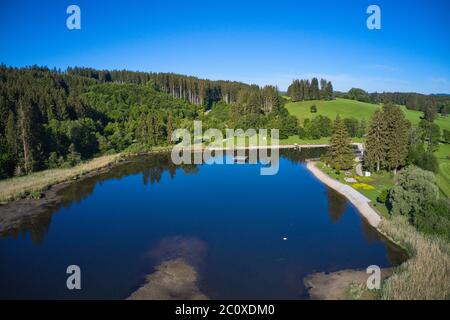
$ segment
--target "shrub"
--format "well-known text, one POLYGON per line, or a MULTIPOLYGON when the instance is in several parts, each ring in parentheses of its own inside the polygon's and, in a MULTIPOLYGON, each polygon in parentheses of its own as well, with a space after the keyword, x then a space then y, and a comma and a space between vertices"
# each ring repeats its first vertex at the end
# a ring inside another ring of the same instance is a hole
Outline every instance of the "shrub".
POLYGON ((377 197, 377 199, 376 197, 377 202, 384 204, 388 201, 389 195, 389 189, 384 189, 384 190, 380 192, 380 193, 377 197))
POLYGON ((420 155, 416 161, 416 165, 421 168, 425 170, 430 171, 436 173, 438 172, 439 168, 438 162, 435 155, 433 153, 429 152, 425 152, 420 155))
POLYGON ((426 202, 430 201, 434 201, 438 199, 439 191, 435 183, 436 179, 432 172, 426 171, 414 166, 410 166, 400 171, 397 177, 396 185, 391 190, 389 198, 389 202, 392 208, 391 213, 394 214, 408 215, 410 216, 419 211, 426 202))
POLYGON ((441 199, 437 200, 426 202, 418 212, 411 219, 412 223, 416 226, 418 230, 423 232, 427 234, 436 234, 444 237, 450 240, 450 208, 446 200, 441 199))
POLYGON ((374 190, 375 188, 373 186, 363 183, 354 183, 352 186, 356 189, 370 190, 374 190))

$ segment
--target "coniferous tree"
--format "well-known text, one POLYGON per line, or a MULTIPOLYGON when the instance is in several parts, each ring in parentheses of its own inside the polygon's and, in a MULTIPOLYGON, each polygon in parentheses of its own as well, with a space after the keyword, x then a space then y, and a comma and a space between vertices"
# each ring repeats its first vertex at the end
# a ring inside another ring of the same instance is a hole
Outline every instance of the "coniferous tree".
POLYGON ((316 100, 320 99, 320 95, 318 79, 317 78, 313 78, 311 81, 310 88, 310 97, 312 100, 316 100))
POLYGON ((386 124, 384 120, 383 114, 381 110, 377 110, 373 115, 370 121, 366 139, 364 158, 365 165, 370 169, 374 169, 379 172, 384 165, 386 160, 386 144, 387 146, 386 124))
POLYGON ((351 168, 353 164, 353 160, 355 156, 351 144, 351 140, 345 126, 344 122, 338 116, 334 122, 332 130, 332 135, 330 141, 330 145, 328 149, 327 156, 327 162, 333 169, 340 170, 346 170, 351 168))
POLYGON ((304 100, 309 100, 311 99, 310 92, 310 82, 311 81, 308 80, 304 81, 303 92, 304 90, 304 100))
POLYGON ((325 79, 321 79, 320 82, 320 99, 327 100, 329 100, 328 96, 327 85, 327 81, 325 79))
POLYGON ((334 100, 334 93, 332 83, 329 81, 327 84, 326 89, 327 95, 327 99, 330 100, 334 100))
POLYGON ((41 153, 41 145, 42 139, 39 121, 38 119, 36 107, 26 100, 23 99, 18 102, 18 126, 21 145, 21 150, 23 162, 22 167, 25 173, 31 172, 40 167, 41 153))
POLYGON ((391 103, 386 103, 383 107, 383 116, 386 127, 386 163, 387 169, 392 170, 396 172, 398 168, 404 165, 408 152, 408 131, 411 124, 405 119, 405 115, 399 107, 391 103))

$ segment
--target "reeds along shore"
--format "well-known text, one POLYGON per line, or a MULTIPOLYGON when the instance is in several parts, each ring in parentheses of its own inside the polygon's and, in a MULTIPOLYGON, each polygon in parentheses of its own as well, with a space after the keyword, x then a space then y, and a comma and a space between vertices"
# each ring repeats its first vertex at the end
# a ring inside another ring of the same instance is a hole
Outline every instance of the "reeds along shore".
POLYGON ((116 154, 99 157, 80 164, 71 168, 65 168, 51 169, 33 173, 25 176, 16 177, 0 181, 0 203, 5 203, 27 197, 35 198, 39 198, 41 193, 53 185, 76 179, 81 176, 106 168, 122 160, 122 154, 116 154))

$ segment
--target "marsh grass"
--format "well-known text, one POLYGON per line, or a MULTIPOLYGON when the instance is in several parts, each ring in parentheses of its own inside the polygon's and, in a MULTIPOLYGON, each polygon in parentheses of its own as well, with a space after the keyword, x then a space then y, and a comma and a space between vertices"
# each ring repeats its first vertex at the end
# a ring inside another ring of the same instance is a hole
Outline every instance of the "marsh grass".
POLYGON ((51 169, 33 173, 25 176, 16 177, 0 181, 0 203, 5 203, 22 198, 30 198, 37 199, 43 197, 43 192, 53 185, 71 180, 77 179, 86 174, 106 167, 121 160, 122 156, 118 154, 99 157, 70 168, 65 168, 51 169))
POLYGON ((381 231, 397 243, 403 246, 411 255, 410 259, 397 268, 394 274, 383 283, 381 299, 406 300, 423 300, 450 299, 450 247, 449 243, 436 237, 429 237, 422 234, 415 230, 404 217, 393 217, 392 219, 384 220, 380 227, 381 231))

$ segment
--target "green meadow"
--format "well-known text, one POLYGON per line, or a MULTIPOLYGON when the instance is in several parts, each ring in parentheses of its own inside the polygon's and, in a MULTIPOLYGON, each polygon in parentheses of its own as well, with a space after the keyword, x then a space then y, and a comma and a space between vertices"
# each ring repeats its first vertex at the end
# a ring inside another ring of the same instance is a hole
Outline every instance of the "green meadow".
MULTIPOLYGON (((366 103, 353 100, 343 99, 335 99, 337 100, 325 101, 321 100, 294 102, 287 103, 286 107, 291 114, 302 120, 306 118, 313 118, 319 115, 327 116, 333 120, 338 115, 343 118, 348 118, 353 117, 357 119, 364 119, 369 120, 371 116, 381 105, 366 103), (317 108, 317 113, 311 113, 310 108, 314 104, 317 108)), ((441 144, 439 149, 436 153, 439 165, 439 172, 436 177, 438 185, 442 192, 448 197, 450 196, 450 145, 441 144)), ((295 136, 281 142, 285 144, 301 143, 308 144, 320 144, 327 143, 329 138, 323 138, 319 140, 302 140, 295 136)), ((407 119, 414 125, 418 124, 423 112, 409 110, 402 106, 404 112, 407 119)), ((434 121, 440 126, 441 130, 445 129, 450 130, 450 116, 445 117, 439 117, 434 121)), ((361 139, 354 138, 353 142, 359 142, 361 139)))
MULTIPOLYGON (((369 120, 371 116, 380 106, 380 105, 361 102, 353 100, 343 99, 339 99, 328 101, 320 100, 293 102, 286 103, 286 107, 291 114, 296 116, 302 120, 306 118, 313 118, 318 115, 327 116, 332 119, 335 119, 338 114, 343 118, 348 118, 353 117, 359 119, 364 119, 369 120), (316 105, 317 109, 317 113, 311 113, 309 108, 313 105, 316 105)), ((406 118, 414 125, 419 123, 422 112, 407 109, 403 105, 402 108, 405 113, 406 118)), ((440 117, 434 121, 440 126, 441 130, 445 129, 450 130, 450 116, 445 117, 440 117)))

